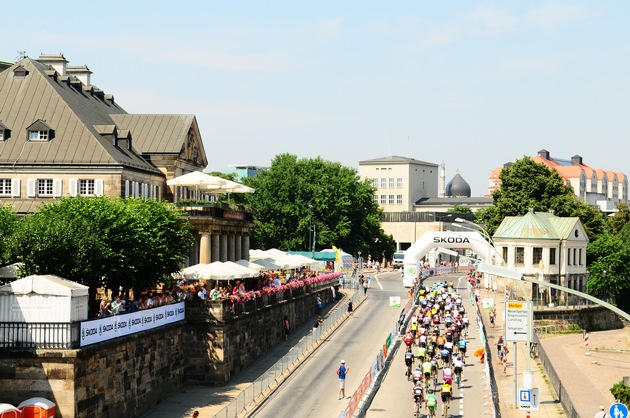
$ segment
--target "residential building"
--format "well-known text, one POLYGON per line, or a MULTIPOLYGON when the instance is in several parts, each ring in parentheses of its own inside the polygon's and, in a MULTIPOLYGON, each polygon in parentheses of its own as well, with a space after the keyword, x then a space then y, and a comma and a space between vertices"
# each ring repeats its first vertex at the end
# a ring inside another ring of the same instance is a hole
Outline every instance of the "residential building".
MULTIPOLYGON (((592 168, 584 164, 582 156, 576 155, 568 159, 552 158, 549 151, 542 149, 534 156, 532 160, 558 172, 567 185, 571 186, 576 197, 594 206, 607 213, 615 212, 619 203, 628 203, 628 178, 624 173, 601 169, 592 168)), ((503 167, 511 165, 511 163, 507 163, 502 167, 495 168, 490 174, 488 194, 491 194, 493 190, 500 188, 501 182, 499 176, 503 167)))
MULTIPOLYGON (((34 211, 42 204, 66 196, 103 196, 166 200, 173 201, 193 197, 197 191, 184 187, 172 188, 166 184, 167 180, 190 172, 203 170, 208 163, 195 115, 164 115, 128 114, 112 96, 91 83, 92 73, 87 66, 70 66, 62 54, 42 55, 38 59, 24 57, 0 73, 0 204, 10 204, 17 214, 23 215, 34 211)), ((251 220, 219 219, 192 220, 197 230, 197 252, 190 255, 192 262, 214 258, 221 261, 247 258, 251 220), (209 240, 218 248, 199 253, 199 241, 209 234, 218 236, 209 240)))
POLYGON ((527 289, 527 296, 539 304, 558 303, 571 305, 575 297, 544 286, 545 282, 559 285, 580 291, 585 292, 588 273, 586 269, 586 250, 589 239, 579 217, 557 217, 553 213, 537 212, 531 210, 523 216, 505 217, 497 230, 492 237, 499 262, 509 269, 522 273, 524 277, 540 280, 541 284, 531 284, 523 283, 527 289))
POLYGON ((237 175, 237 181, 241 180, 241 179, 254 176, 260 172, 268 168, 268 167, 252 165, 229 165, 230 169, 224 170, 223 173, 228 174, 233 173, 237 175))

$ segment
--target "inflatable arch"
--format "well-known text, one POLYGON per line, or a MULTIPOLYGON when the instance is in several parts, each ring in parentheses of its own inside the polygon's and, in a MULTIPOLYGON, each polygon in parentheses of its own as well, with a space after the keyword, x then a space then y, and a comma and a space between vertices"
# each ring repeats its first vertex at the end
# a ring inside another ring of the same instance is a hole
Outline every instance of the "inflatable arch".
POLYGON ((410 287, 420 271, 420 259, 428 252, 432 249, 437 247, 454 248, 470 248, 487 263, 491 264, 490 258, 495 249, 477 232, 462 232, 436 231, 434 232, 427 232, 404 252, 404 266, 403 283, 405 287, 410 287))

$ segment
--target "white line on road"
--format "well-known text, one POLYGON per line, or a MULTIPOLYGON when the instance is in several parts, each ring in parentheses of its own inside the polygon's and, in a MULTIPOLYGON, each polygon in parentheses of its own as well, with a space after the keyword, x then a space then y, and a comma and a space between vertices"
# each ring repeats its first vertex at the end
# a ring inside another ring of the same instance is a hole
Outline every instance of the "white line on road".
POLYGON ((379 280, 377 275, 374 276, 376 277, 374 277, 378 285, 381 290, 385 290, 384 289, 382 285, 379 280))

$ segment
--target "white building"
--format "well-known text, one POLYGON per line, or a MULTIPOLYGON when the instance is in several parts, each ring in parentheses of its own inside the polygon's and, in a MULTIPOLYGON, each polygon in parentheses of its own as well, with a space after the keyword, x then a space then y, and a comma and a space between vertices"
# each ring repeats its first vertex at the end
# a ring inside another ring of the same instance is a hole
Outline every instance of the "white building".
MULTIPOLYGON (((586 291, 587 272, 586 267, 586 250, 589 239, 579 217, 557 217, 553 213, 535 212, 531 209, 526 215, 518 217, 506 217, 492 237, 498 254, 502 256, 503 260, 496 260, 504 263, 506 268, 520 272, 526 277, 533 278, 581 291, 586 291)), ((528 285, 529 298, 540 303, 553 302, 563 304, 571 301, 572 296, 536 284, 528 285)))

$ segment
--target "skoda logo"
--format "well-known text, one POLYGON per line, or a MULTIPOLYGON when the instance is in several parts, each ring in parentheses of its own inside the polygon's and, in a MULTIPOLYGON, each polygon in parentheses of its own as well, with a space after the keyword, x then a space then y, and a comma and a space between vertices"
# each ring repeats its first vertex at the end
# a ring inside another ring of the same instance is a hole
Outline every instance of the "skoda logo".
POLYGON ((408 275, 412 276, 416 274, 416 270, 415 267, 411 266, 412 267, 407 268, 407 275, 408 275))

